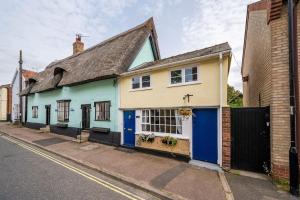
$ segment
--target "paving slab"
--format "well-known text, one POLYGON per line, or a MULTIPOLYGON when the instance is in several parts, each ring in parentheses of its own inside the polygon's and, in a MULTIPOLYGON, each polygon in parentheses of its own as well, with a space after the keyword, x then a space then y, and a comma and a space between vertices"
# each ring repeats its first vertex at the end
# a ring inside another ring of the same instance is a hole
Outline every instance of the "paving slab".
POLYGON ((299 200, 299 198, 292 196, 288 193, 284 191, 279 190, 275 185, 273 185, 271 181, 267 180, 238 175, 230 173, 226 173, 225 175, 232 191, 235 198, 235 200, 295 200, 299 200))
POLYGON ((58 138, 48 138, 46 139, 36 140, 32 142, 42 146, 46 146, 44 147, 48 146, 61 143, 66 142, 67 142, 69 141, 64 139, 58 138))

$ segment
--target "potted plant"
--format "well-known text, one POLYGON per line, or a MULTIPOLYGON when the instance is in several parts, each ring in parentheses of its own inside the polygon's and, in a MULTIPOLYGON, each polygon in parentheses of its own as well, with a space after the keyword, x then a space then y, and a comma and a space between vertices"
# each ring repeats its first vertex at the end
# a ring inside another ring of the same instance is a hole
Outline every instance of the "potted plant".
POLYGON ((140 134, 138 138, 138 144, 141 144, 141 142, 153 143, 155 138, 155 136, 153 133, 148 135, 144 134, 140 134))
POLYGON ((166 136, 162 138, 161 141, 162 143, 167 145, 170 146, 175 146, 177 143, 177 139, 173 137, 170 136, 166 136))

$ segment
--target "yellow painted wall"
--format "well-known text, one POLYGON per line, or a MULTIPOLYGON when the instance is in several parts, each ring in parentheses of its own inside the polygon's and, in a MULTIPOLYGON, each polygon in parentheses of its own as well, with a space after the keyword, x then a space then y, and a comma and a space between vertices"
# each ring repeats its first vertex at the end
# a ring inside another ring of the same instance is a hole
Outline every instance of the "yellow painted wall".
MULTIPOLYGON (((196 63, 191 63, 180 66, 169 66, 171 67, 150 72, 142 72, 136 75, 124 76, 120 78, 120 106, 122 109, 135 108, 148 108, 192 106, 220 106, 219 62, 219 58, 217 58, 196 63), (198 65, 199 79, 200 83, 189 85, 176 86, 170 87, 170 70, 186 67, 198 65), (131 90, 132 85, 131 80, 133 76, 146 75, 151 74, 151 89, 145 90, 131 90), (184 102, 183 98, 185 94, 190 94, 194 95, 190 99, 190 103, 184 102)), ((223 106, 227 106, 227 93, 228 67, 228 57, 224 57, 223 68, 223 106)))
POLYGON ((0 120, 6 120, 7 116, 7 102, 8 104, 7 99, 8 101, 7 96, 8 98, 7 88, 0 88, 0 120))

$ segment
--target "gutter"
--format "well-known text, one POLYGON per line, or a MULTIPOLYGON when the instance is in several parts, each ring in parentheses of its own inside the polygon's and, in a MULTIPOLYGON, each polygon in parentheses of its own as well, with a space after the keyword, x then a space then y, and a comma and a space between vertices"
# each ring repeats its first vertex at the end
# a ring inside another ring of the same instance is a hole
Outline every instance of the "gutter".
POLYGON ((296 18, 294 11, 296 3, 294 0, 288 0, 288 29, 289 63, 289 76, 290 98, 290 133, 291 137, 289 153, 289 161, 290 191, 292 195, 299 196, 299 175, 298 154, 296 144, 297 126, 296 128, 297 116, 297 109, 296 107, 299 100, 298 96, 296 96, 296 88, 298 77, 296 65, 296 37, 296 32, 294 20, 296 18))
POLYGON ((219 114, 219 135, 218 140, 219 142, 218 147, 219 145, 218 152, 218 157, 219 165, 222 166, 222 114, 223 96, 223 55, 221 51, 219 54, 219 71, 220 75, 219 79, 220 83, 220 97, 219 114))
POLYGON ((193 62, 206 60, 210 58, 219 58, 220 53, 221 54, 226 55, 226 54, 230 55, 231 51, 232 50, 227 50, 223 51, 212 54, 207 55, 194 58, 186 59, 179 61, 172 62, 168 63, 155 65, 151 67, 143 68, 140 69, 136 68, 136 70, 127 72, 121 74, 121 77, 132 76, 130 75, 138 74, 142 72, 147 72, 159 69, 164 69, 170 67, 170 65, 176 66, 179 65, 186 64, 190 62, 193 62))

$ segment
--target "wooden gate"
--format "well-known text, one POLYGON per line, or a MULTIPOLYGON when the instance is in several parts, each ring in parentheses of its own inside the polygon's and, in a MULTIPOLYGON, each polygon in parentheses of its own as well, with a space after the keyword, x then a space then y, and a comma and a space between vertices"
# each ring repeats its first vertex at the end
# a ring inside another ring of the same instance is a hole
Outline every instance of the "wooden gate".
POLYGON ((270 110, 268 106, 264 108, 232 108, 231 111, 231 150, 232 154, 231 163, 233 169, 237 169, 250 171, 261 172, 266 172, 270 167, 270 110))

